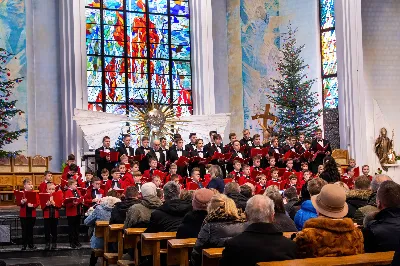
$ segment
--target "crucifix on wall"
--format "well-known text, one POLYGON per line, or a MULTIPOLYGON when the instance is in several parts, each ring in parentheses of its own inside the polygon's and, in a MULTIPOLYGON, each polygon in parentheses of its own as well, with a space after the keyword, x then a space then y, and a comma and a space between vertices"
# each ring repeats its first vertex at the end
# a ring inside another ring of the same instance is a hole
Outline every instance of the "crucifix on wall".
POLYGON ((272 133, 277 121, 279 121, 278 117, 272 114, 270 114, 270 104, 266 104, 264 113, 262 114, 257 114, 253 116, 252 115, 252 120, 258 120, 258 124, 262 127, 263 131, 263 141, 264 143, 267 142, 271 134, 272 133), (268 125, 268 120, 272 120, 273 122, 272 126, 268 125), (262 123, 260 122, 260 118, 262 119, 262 123))

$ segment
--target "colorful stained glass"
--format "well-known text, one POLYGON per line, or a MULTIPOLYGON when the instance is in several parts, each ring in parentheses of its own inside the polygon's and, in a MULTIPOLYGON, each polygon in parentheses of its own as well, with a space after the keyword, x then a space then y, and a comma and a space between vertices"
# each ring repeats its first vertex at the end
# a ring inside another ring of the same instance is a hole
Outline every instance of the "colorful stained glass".
POLYGON ((127 109, 126 102, 138 104, 143 104, 143 97, 147 102, 153 96, 158 95, 163 98, 162 103, 168 104, 171 96, 180 106, 180 115, 192 113, 190 49, 189 8, 189 2, 185 0, 86 0, 87 7, 86 12, 86 30, 88 100, 90 109, 115 113, 125 113, 127 109), (104 5, 100 10, 100 3, 104 5))
POLYGON ((152 95, 154 95, 154 97, 155 101, 159 102, 163 104, 170 104, 170 91, 164 90, 155 89, 151 91, 152 95))
POLYGON ((102 104, 92 103, 88 103, 88 110, 102 112, 103 108, 102 106, 103 106, 102 104))
POLYGON ((337 77, 330 77, 332 78, 327 78, 323 79, 324 99, 324 108, 332 109, 333 108, 337 108, 338 106, 338 82, 337 77))
POLYGON ((323 75, 329 75, 337 73, 337 67, 336 46, 336 35, 335 30, 329 30, 331 31, 322 32, 321 35, 322 59, 323 75))
POLYGON ((321 29, 326 29, 335 27, 335 13, 334 4, 335 0, 320 0, 320 23, 321 29))
POLYGON ((180 117, 183 116, 188 116, 192 115, 193 109, 193 107, 192 106, 188 106, 180 105, 178 106, 174 106, 173 108, 176 116, 180 117))

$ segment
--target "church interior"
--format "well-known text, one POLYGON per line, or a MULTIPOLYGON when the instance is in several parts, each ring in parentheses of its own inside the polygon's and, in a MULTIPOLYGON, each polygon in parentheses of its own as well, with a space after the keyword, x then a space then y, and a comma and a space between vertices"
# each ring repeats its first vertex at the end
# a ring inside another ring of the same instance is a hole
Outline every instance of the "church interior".
POLYGON ((400 52, 400 0, 379 0, 0 0, 0 265, 211 265, 400 265, 400 135, 398 75, 400 52))

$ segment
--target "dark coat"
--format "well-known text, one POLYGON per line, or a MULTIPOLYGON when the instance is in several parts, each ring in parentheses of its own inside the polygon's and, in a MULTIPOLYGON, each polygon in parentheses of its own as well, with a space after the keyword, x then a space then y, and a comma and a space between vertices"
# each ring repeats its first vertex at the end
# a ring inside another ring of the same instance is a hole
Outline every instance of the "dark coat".
POLYGON ((273 223, 280 232, 297 232, 297 230, 296 226, 294 222, 289 216, 284 213, 275 213, 275 218, 273 223))
POLYGON ((192 210, 192 206, 191 201, 187 201, 179 199, 170 200, 166 201, 163 205, 158 208, 151 214, 149 227, 147 228, 146 233, 167 232, 176 232, 184 217, 188 212, 192 210))
POLYGON ((224 192, 225 184, 223 179, 218 177, 214 178, 213 177, 209 183, 208 182, 207 188, 210 189, 215 189, 221 193, 223 193, 224 192))
MULTIPOLYGON (((286 212, 290 215, 292 209, 297 202, 298 204, 298 199, 292 199, 288 201, 284 206, 286 212)), ((294 220, 294 214, 292 219, 294 220)))
MULTIPOLYGON (((124 144, 123 144, 118 148, 119 156, 120 158, 123 154, 127 155, 128 154, 127 150, 128 150, 128 148, 126 148, 124 144)), ((134 156, 135 155, 134 150, 134 148, 130 147, 129 148, 129 150, 130 156, 134 156)))
POLYGON ((239 193, 230 193, 226 195, 226 196, 232 199, 235 203, 237 208, 243 210, 241 211, 245 211, 246 206, 248 199, 246 197, 239 193))
POLYGON ((368 200, 371 195, 372 192, 369 190, 351 190, 347 193, 346 197, 346 201, 348 205, 348 212, 347 217, 353 219, 355 214, 356 210, 367 205, 368 204, 368 200))
POLYGON ((283 235, 274 225, 267 223, 253 223, 246 228, 244 232, 226 241, 224 250, 220 262, 220 266, 240 265, 241 266, 253 266, 260 262, 279 261, 295 259, 296 257, 296 244, 292 241, 283 236, 283 235))
MULTIPOLYGON (((319 165, 323 165, 323 159, 325 158, 326 154, 321 154, 318 154, 315 159, 311 164, 311 170, 315 175, 318 171, 318 167, 319 165)), ((318 144, 317 139, 314 139, 311 144, 311 150, 315 152, 319 151, 318 150, 318 144)), ((328 140, 323 140, 323 147, 326 147, 328 144, 327 152, 328 150, 331 154, 332 152, 332 151, 330 143, 328 140)))
MULTIPOLYGON (((95 159, 97 166, 97 176, 101 178, 101 172, 105 167, 111 174, 111 170, 115 167, 116 162, 111 162, 106 160, 106 158, 101 158, 100 155, 100 151, 104 151, 104 147, 101 147, 95 150, 95 159)), ((111 148, 109 148, 110 152, 115 152, 115 150, 111 148)))
MULTIPOLYGON (((148 159, 150 158, 147 156, 145 156, 139 163, 139 169, 141 173, 144 173, 144 171, 149 169, 150 168, 148 159)), ((136 156, 141 155, 146 155, 146 151, 148 151, 148 154, 151 150, 151 148, 150 147, 144 148, 142 145, 135 150, 135 154, 136 156)))
POLYGON ((191 257, 191 262, 193 266, 198 266, 202 265, 202 249, 221 247, 225 246, 225 241, 243 232, 247 224, 237 221, 219 221, 217 222, 209 222, 203 225, 198 235, 195 246, 194 246, 191 257))
POLYGON ((116 203, 113 208, 111 213, 111 217, 109 223, 112 224, 124 224, 126 218, 126 214, 128 210, 132 205, 140 203, 142 201, 139 199, 126 199, 126 200, 116 203))
POLYGON ((205 210, 195 210, 188 212, 184 217, 182 222, 177 231, 176 239, 194 238, 197 238, 204 220, 207 215, 207 211, 205 210))
POLYGON ((366 226, 363 231, 364 237, 364 244, 365 252, 375 252, 394 251, 399 248, 400 234, 400 208, 386 208, 377 213, 374 219, 366 224, 366 226))

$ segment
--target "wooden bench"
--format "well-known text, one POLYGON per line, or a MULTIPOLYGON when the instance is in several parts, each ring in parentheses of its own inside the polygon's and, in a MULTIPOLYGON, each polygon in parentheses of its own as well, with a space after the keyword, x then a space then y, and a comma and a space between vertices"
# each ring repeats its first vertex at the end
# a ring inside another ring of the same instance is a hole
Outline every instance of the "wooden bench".
POLYGON ((168 240, 167 251, 167 264, 168 266, 173 265, 188 266, 189 264, 189 249, 194 247, 194 246, 196 242, 197 238, 190 238, 186 239, 174 239, 168 240))
MULTIPOLYGON (((106 229, 109 225, 109 222, 107 221, 96 221, 95 228, 95 236, 99 238, 104 238, 105 233, 106 229)), ((104 249, 93 249, 95 256, 95 257, 99 257, 103 258, 104 254, 104 249)))
POLYGON ((141 234, 147 229, 145 228, 129 228, 124 230, 123 239, 123 241, 118 240, 118 259, 117 264, 120 266, 129 266, 138 265, 139 263, 139 257, 137 245, 140 241, 141 234), (128 249, 133 247, 134 251, 134 259, 133 261, 129 260, 121 260, 123 253, 123 249, 128 249), (123 246, 120 245, 121 242, 123 242, 123 246))
POLYGON ((364 266, 383 265, 387 265, 391 264, 394 254, 393 250, 390 252, 368 253, 357 255, 348 256, 340 257, 322 257, 316 258, 300 259, 283 261, 269 262, 265 262, 257 263, 258 266, 315 266, 319 265, 334 266, 364 266))
POLYGON ((283 236, 285 236, 287 238, 291 239, 291 238, 293 234, 295 235, 298 233, 296 232, 283 232, 283 236))
POLYGON ((202 264, 202 266, 218 266, 219 264, 219 260, 221 259, 224 248, 223 247, 221 248, 215 248, 203 249, 202 264))
POLYGON ((108 252, 108 247, 109 243, 118 243, 118 246, 121 244, 121 246, 123 245, 122 241, 123 229, 124 225, 122 224, 114 224, 107 226, 105 230, 104 243, 104 255, 103 265, 109 266, 107 265, 112 264, 117 264, 118 258, 118 253, 112 253, 108 252), (119 243, 119 239, 121 239, 121 243, 119 243))
POLYGON ((165 240, 173 239, 176 238, 176 232, 160 232, 158 233, 143 233, 141 236, 141 245, 142 249, 141 254, 143 256, 152 256, 153 258, 153 266, 160 266, 160 255, 161 253, 165 253, 168 251, 164 250, 160 250, 160 241, 165 240))

